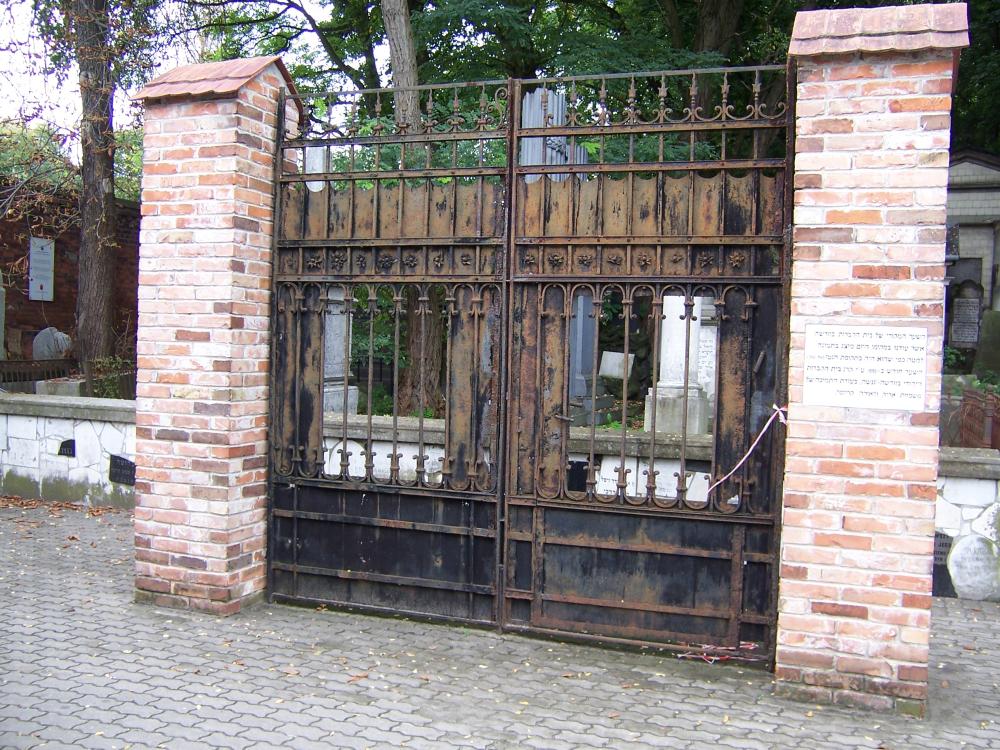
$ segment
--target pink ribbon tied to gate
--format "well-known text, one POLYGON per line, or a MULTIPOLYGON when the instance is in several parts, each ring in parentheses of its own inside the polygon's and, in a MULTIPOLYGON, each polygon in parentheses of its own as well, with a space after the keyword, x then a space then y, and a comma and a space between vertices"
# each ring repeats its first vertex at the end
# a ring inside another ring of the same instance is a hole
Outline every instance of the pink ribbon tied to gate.
POLYGON ((755 439, 739 462, 724 476, 711 485, 706 492, 706 496, 710 494, 713 490, 731 477, 747 460, 756 448, 776 419, 782 424, 787 424, 787 405, 784 407, 780 407, 776 404, 772 404, 773 410, 769 418, 755 439))

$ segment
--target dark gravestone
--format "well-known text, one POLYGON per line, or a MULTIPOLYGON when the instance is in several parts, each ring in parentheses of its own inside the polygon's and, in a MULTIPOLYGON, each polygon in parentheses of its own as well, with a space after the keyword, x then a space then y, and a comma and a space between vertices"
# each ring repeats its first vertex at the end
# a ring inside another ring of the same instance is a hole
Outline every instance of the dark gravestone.
POLYGON ((934 559, 932 584, 933 588, 933 595, 953 598, 957 597, 947 566, 947 558, 952 545, 952 537, 936 531, 934 545, 934 559))
POLYGON ((110 455, 109 480, 114 483, 133 485, 135 484, 135 464, 131 461, 120 456, 114 455, 110 455))
POLYGON ((978 374, 988 371, 1000 373, 1000 311, 987 310, 983 313, 982 318, 979 341, 973 371, 978 374))

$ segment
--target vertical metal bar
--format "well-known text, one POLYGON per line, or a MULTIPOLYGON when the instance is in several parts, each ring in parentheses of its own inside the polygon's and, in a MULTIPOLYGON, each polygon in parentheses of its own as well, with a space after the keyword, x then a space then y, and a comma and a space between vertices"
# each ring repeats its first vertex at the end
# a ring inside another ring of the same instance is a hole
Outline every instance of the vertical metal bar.
MULTIPOLYGON (((574 319, 576 286, 572 284, 566 284, 564 288, 563 305, 563 341, 568 343, 563 347, 563 385, 560 410, 563 419, 561 423, 560 456, 560 469, 561 473, 559 485, 561 498, 569 498, 568 476, 570 467, 568 449, 570 438, 571 423, 570 418, 571 407, 570 402, 570 391, 572 379, 572 374, 570 364, 570 348, 568 344, 572 335, 571 331, 574 319)), ((574 179, 571 174, 570 179, 574 179)))
MULTIPOLYGON (((269 306, 270 315, 269 390, 268 394, 269 432, 273 441, 273 426, 277 424, 278 402, 275 391, 283 387, 287 388, 288 384, 275 382, 277 352, 279 346, 287 346, 289 342, 278 342, 277 337, 277 305, 278 289, 277 278, 279 266, 279 241, 284 233, 283 184, 281 180, 284 165, 285 111, 287 104, 287 92, 283 86, 278 92, 274 157, 272 168, 272 206, 273 216, 271 246, 271 278, 269 306)), ((273 564, 275 551, 274 506, 274 445, 268 444, 268 464, 266 531, 266 584, 268 593, 274 593, 274 575, 273 564)))
POLYGON ((687 495, 686 463, 687 459, 689 392, 690 384, 689 379, 691 326, 693 317, 694 299, 694 290, 691 285, 685 285, 684 291, 685 297, 684 303, 685 317, 684 353, 683 372, 683 389, 681 423, 681 436, 678 483, 677 495, 681 506, 691 508, 687 495))
MULTIPOLYGON (((779 405, 788 404, 787 359, 790 319, 789 313, 791 256, 793 236, 792 229, 793 179, 789 173, 795 151, 795 136, 797 77, 796 64, 793 58, 788 59, 786 71, 785 165, 781 172, 784 183, 783 200, 783 225, 785 229, 779 268, 781 282, 780 295, 782 314, 778 316, 778 327, 776 353, 776 377, 775 390, 779 405)), ((776 646, 776 619, 780 573, 779 554, 779 543, 781 531, 783 480, 785 461, 785 440, 773 438, 774 450, 771 461, 773 498, 770 507, 773 523, 768 549, 771 570, 768 609, 769 626, 766 637, 768 652, 768 668, 773 670, 776 646)))
MULTIPOLYGON (((342 289, 342 305, 347 325, 347 334, 343 343, 344 361, 344 368, 342 384, 342 410, 341 457, 340 461, 341 469, 341 478, 348 482, 351 478, 350 473, 349 458, 351 454, 348 450, 349 376, 349 370, 351 351, 351 341, 353 334, 354 301, 354 284, 343 284, 342 289)), ((369 377, 371 368, 369 365, 369 377)))
POLYGON ((392 369, 393 385, 392 430, 392 454, 390 458, 390 484, 401 484, 399 460, 401 456, 399 452, 399 384, 401 319, 405 297, 405 284, 393 284, 393 340, 394 344, 392 369))
MULTIPOLYGON (((365 477, 367 481, 374 482, 373 423, 373 403, 375 328, 375 323, 378 307, 378 285, 373 283, 368 285, 368 362, 367 385, 367 413, 365 461, 365 477)), ((347 368, 345 365, 345 381, 346 379, 347 368)), ((345 402, 346 400, 346 384, 345 386, 345 402)))
POLYGON ((743 587, 745 566, 743 558, 746 528, 743 524, 733 524, 732 529, 732 536, 730 582, 730 600, 729 604, 730 614, 727 637, 729 647, 738 647, 740 642, 739 634, 743 604, 743 587))
POLYGON ((441 486, 455 489, 458 488, 452 478, 454 457, 450 453, 452 446, 452 431, 451 427, 452 417, 452 350, 454 319, 456 315, 461 316, 462 312, 456 308, 456 285, 447 285, 445 296, 445 338, 446 346, 444 367, 445 381, 444 443, 441 486))
POLYGON ((650 348, 652 364, 651 372, 650 411, 651 424, 646 426, 649 432, 649 457, 646 486, 647 502, 657 505, 656 488, 656 421, 658 396, 657 392, 659 373, 660 358, 662 351, 662 325, 663 311, 662 290, 655 288, 651 306, 651 313, 653 317, 653 335, 650 348))
POLYGON ((497 418, 499 429, 496 446, 497 479, 495 496, 496 530, 494 545, 494 578, 495 584, 494 615, 499 629, 503 629, 508 611, 505 595, 506 581, 505 574, 507 555, 506 529, 507 525, 507 487, 512 483, 508 475, 508 466, 512 472, 517 463, 517 457, 512 455, 516 443, 510 438, 517 433, 507 421, 515 417, 508 403, 508 396, 511 392, 513 338, 513 278, 515 259, 514 240, 517 208, 514 152, 516 147, 520 108, 518 104, 520 92, 519 81, 511 79, 507 82, 506 155, 506 166, 504 198, 504 238, 500 281, 501 285, 500 370, 503 375, 497 418))
POLYGON ((593 291, 592 304, 592 314, 595 318, 592 351, 590 394, 591 402, 591 408, 590 431, 588 439, 588 451, 589 457, 588 466, 587 497, 588 501, 597 498, 598 470, 595 463, 596 424, 597 418, 595 407, 597 396, 596 391, 598 379, 600 351, 599 341, 600 329, 602 321, 603 299, 605 288, 604 284, 597 284, 592 287, 593 291))
POLYGON ((628 426, 628 392, 629 382, 630 325, 633 301, 632 297, 633 289, 631 285, 621 285, 622 303, 623 341, 621 428, 620 439, 620 465, 618 471, 618 501, 628 504, 628 474, 632 471, 626 467, 627 438, 628 426))
POLYGON ((419 289, 417 314, 420 321, 420 341, 418 363, 410 363, 419 368, 417 377, 418 387, 418 454, 416 458, 416 467, 417 486, 428 487, 425 462, 428 457, 425 454, 425 429, 424 422, 425 418, 426 390, 424 386, 424 370, 426 362, 427 316, 429 312, 429 302, 432 289, 432 284, 419 284, 419 289))

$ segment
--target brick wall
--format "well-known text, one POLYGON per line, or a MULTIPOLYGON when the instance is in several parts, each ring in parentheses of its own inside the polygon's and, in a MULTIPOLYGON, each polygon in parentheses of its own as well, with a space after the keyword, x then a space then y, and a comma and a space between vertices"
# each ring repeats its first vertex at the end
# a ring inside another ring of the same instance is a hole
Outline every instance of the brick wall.
POLYGON ((202 93, 226 63, 190 66, 170 74, 175 82, 166 99, 158 100, 157 80, 147 87, 139 297, 139 346, 136 428, 136 598, 164 605, 198 608, 228 615, 265 586, 265 521, 273 157, 278 92, 288 76, 274 59, 257 59, 259 66, 238 88, 211 101, 192 101, 175 76, 185 70, 202 93))
MULTIPOLYGON (((55 268, 53 298, 51 302, 28 300, 28 281, 26 277, 20 278, 7 291, 5 324, 7 335, 5 339, 10 356, 31 358, 31 341, 39 331, 51 325, 70 334, 75 330, 79 244, 79 229, 75 227, 55 237, 55 268)), ((121 202, 118 207, 117 238, 114 284, 114 328, 126 350, 134 345, 136 316, 139 216, 138 204, 121 202)), ((27 220, 2 220, 0 224, 0 265, 6 270, 15 262, 27 256, 30 235, 52 238, 52 233, 42 222, 29 229, 27 220)))
POLYGON ((798 64, 788 433, 781 549, 777 666, 780 692, 809 699, 921 713, 926 699, 933 541, 938 453, 938 416, 943 328, 945 213, 954 47, 964 44, 964 5, 799 13, 791 47, 798 64), (858 326, 911 326, 927 331, 926 384, 923 408, 912 410, 819 405, 803 400, 805 332, 810 323, 858 326))

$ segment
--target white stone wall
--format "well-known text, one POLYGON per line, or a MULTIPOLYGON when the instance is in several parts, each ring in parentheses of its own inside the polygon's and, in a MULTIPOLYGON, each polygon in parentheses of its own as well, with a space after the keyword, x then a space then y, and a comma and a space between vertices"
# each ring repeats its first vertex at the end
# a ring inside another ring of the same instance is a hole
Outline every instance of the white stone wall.
POLYGON ((89 503, 95 505, 111 504, 126 507, 133 505, 133 489, 131 485, 114 483, 109 480, 110 456, 115 455, 134 461, 135 445, 134 402, 112 400, 23 395, 5 395, 0 398, 0 487, 5 493, 46 499, 89 503), (70 439, 75 440, 75 456, 58 456, 60 445, 70 439))

